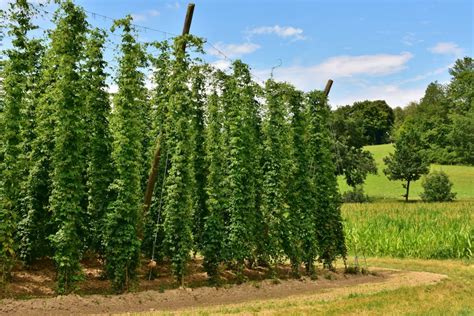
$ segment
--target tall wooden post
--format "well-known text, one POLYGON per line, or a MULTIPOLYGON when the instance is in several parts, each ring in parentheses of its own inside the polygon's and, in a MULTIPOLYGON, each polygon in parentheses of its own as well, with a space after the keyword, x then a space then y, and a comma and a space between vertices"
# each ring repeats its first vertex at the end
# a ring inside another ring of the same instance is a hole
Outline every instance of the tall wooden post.
MULTIPOLYGON (((144 205, 143 214, 146 214, 149 210, 157 177, 158 169, 160 161, 161 155, 161 142, 165 139, 161 133, 157 140, 156 144, 156 148, 148 180, 144 198, 144 205)), ((183 28, 182 35, 189 34, 193 16, 195 4, 191 3, 188 6, 183 28)), ((186 45, 184 42, 183 47, 183 52, 186 45)))
POLYGON ((324 93, 325 97, 328 97, 330 91, 333 83, 333 80, 329 79, 324 90, 324 93))

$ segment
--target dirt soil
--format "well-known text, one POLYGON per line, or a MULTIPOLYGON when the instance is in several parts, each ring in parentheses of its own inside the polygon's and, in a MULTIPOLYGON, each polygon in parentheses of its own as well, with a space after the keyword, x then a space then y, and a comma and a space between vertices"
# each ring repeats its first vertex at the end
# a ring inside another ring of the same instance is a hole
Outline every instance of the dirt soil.
POLYGON ((229 270, 223 273, 223 285, 219 287, 206 287, 207 277, 198 259, 190 265, 189 275, 186 281, 187 288, 178 288, 169 272, 169 265, 161 265, 154 280, 148 280, 149 271, 144 268, 141 272, 142 278, 134 293, 111 295, 108 282, 102 278, 101 263, 93 261, 83 263, 86 279, 80 283, 80 290, 75 294, 60 296, 54 294, 55 276, 53 262, 44 260, 33 265, 27 270, 19 267, 14 271, 12 283, 0 293, 0 314, 17 315, 45 315, 100 314, 159 311, 174 311, 198 307, 211 307, 216 305, 235 304, 256 300, 284 298, 319 293, 318 300, 330 300, 356 293, 369 293, 398 288, 404 286, 414 286, 435 283, 445 278, 445 275, 423 272, 414 272, 374 268, 370 269, 371 274, 344 274, 341 268, 336 273, 318 269, 318 280, 303 278, 297 280, 288 278, 290 272, 288 267, 284 266, 279 267, 277 272, 279 280, 266 279, 268 272, 265 268, 246 269, 245 274, 249 281, 241 285, 236 284, 235 276, 229 270))

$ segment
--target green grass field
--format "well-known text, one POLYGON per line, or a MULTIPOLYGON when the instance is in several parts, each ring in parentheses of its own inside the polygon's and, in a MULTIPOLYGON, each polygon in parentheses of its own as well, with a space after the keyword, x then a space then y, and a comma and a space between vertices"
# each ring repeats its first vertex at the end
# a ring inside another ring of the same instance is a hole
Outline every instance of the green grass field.
MULTIPOLYGON (((374 155, 378 170, 378 175, 369 175, 364 186, 365 193, 371 198, 377 200, 403 200, 404 191, 401 181, 389 181, 383 172, 384 167, 383 158, 393 151, 393 145, 389 144, 365 147, 374 155)), ((442 170, 448 175, 453 183, 453 192, 457 193, 456 200, 474 200, 474 166, 460 166, 440 165, 432 164, 430 170, 442 170)), ((423 190, 421 186, 421 179, 411 184, 410 195, 410 200, 420 200, 420 194, 423 190)), ((341 192, 346 192, 349 188, 345 182, 344 178, 340 177, 339 182, 341 192)))
POLYGON ((459 201, 447 203, 425 203, 381 202, 361 204, 348 203, 343 205, 342 214, 345 221, 344 225, 348 250, 351 255, 402 258, 443 259, 470 259, 473 255, 474 233, 474 202, 469 201, 463 202, 459 201))

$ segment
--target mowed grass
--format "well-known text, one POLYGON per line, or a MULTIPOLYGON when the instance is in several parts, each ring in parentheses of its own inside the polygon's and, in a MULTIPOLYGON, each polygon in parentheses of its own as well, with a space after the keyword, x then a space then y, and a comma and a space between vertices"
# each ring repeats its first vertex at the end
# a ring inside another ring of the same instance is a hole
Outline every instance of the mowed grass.
MULTIPOLYGON (((378 170, 378 175, 368 175, 364 187, 365 193, 371 198, 377 200, 403 200, 402 196, 405 192, 401 181, 389 181, 383 172, 385 165, 382 159, 394 150, 392 143, 365 147, 374 155, 378 170)), ((474 200, 474 166, 462 166, 440 165, 432 164, 430 170, 441 170, 445 172, 453 183, 453 192, 457 193, 456 199, 461 200, 474 200)), ((420 195, 423 191, 421 180, 411 183, 410 190, 410 200, 420 200, 420 195)), ((344 192, 350 190, 343 177, 339 177, 340 192, 344 192)))
POLYGON ((277 299, 266 299, 240 304, 205 307, 183 310, 176 312, 158 312, 138 313, 133 315, 222 315, 226 314, 239 315, 253 315, 257 314, 270 315, 407 315, 474 315, 474 301, 471 296, 474 291, 474 269, 472 263, 460 261, 442 260, 402 259, 378 258, 367 258, 369 267, 381 267, 415 271, 425 271, 449 275, 447 279, 435 284, 410 287, 402 287, 392 290, 385 290, 374 293, 359 294, 355 291, 331 300, 320 300, 320 293, 277 299))
POLYGON ((445 203, 423 203, 383 202, 359 204, 349 203, 342 206, 347 247, 350 254, 359 256, 382 257, 441 259, 468 259, 473 257, 474 231, 474 202, 470 201, 445 203))

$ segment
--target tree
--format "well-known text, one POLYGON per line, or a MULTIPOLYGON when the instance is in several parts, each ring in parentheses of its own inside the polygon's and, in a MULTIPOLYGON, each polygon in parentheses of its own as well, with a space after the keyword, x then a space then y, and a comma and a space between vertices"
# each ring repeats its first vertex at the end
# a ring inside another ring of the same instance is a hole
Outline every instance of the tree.
POLYGON ((87 116, 86 120, 89 132, 88 139, 87 164, 87 193, 88 197, 87 210, 88 224, 87 230, 87 238, 89 246, 94 250, 102 252, 103 238, 103 231, 105 216, 110 199, 109 190, 109 186, 113 178, 113 171, 111 157, 111 138, 109 126, 110 109, 109 96, 106 90, 107 86, 106 81, 107 74, 105 72, 106 64, 104 60, 103 51, 105 40, 105 32, 98 29, 90 30, 88 39, 85 46, 85 60, 82 79, 84 85, 87 85, 87 89, 84 89, 84 99, 87 116))
POLYGON ((401 180, 407 182, 402 186, 406 189, 406 193, 403 196, 405 197, 405 201, 408 201, 409 195, 410 183, 419 179, 424 174, 428 173, 429 169, 429 165, 425 151, 425 145, 421 137, 421 133, 411 126, 402 130, 394 143, 395 151, 383 159, 387 167, 384 172, 390 180, 401 180))
POLYGON ((139 69, 147 64, 142 46, 135 39, 131 15, 123 19, 115 21, 111 31, 122 28, 121 54, 117 78, 118 91, 114 98, 114 112, 112 118, 113 137, 112 156, 116 176, 110 187, 113 195, 113 199, 107 212, 105 246, 107 276, 111 281, 114 289, 118 292, 128 290, 136 279, 137 275, 136 271, 140 262, 140 241, 138 237, 139 218, 142 208, 142 192, 143 152, 143 137, 145 130, 143 114, 146 100, 146 90, 144 84, 145 76, 139 69))
POLYGON ((344 107, 332 112, 331 118, 331 129, 334 135, 335 140, 334 149, 334 154, 336 161, 336 167, 337 175, 344 175, 346 183, 354 189, 364 183, 368 174, 377 174, 377 169, 372 155, 368 150, 364 150, 363 147, 366 143, 363 126, 359 120, 347 114, 349 107, 344 107))
POLYGON ((455 113, 459 114, 469 112, 474 106, 474 89, 472 88, 474 85, 474 59, 471 57, 464 57, 464 58, 456 60, 454 66, 448 71, 452 77, 448 87, 448 95, 453 104, 455 113))
POLYGON ((381 100, 370 101, 366 100, 361 102, 355 102, 349 111, 349 116, 351 116, 363 127, 363 133, 367 140, 366 145, 370 145, 387 143, 389 140, 390 134, 394 121, 394 115, 393 111, 385 101, 381 100))

